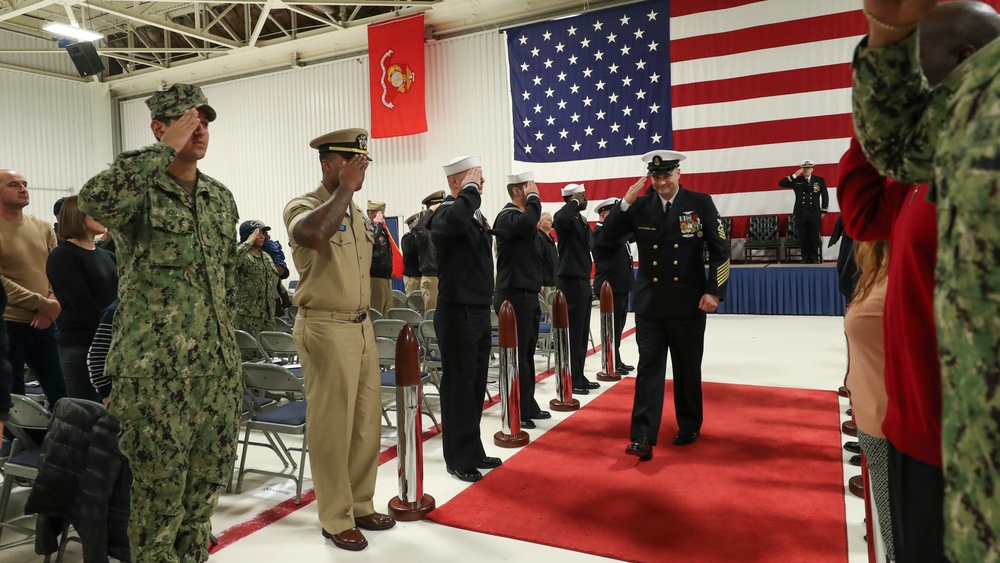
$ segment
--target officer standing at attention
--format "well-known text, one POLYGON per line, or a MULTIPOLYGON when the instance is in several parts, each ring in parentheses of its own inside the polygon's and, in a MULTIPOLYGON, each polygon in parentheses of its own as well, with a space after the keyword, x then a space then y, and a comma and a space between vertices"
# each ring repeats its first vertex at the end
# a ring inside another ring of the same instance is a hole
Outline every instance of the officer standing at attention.
POLYGON ((553 236, 553 219, 551 214, 547 212, 542 212, 535 235, 535 249, 541 260, 543 276, 543 287, 541 293, 543 298, 548 302, 551 294, 555 291, 556 279, 556 274, 558 270, 559 260, 557 246, 553 236))
POLYGON ((492 469, 502 464, 499 458, 487 457, 481 439, 480 426, 491 346, 491 323, 490 308, 494 287, 492 251, 492 239, 480 210, 483 182, 481 160, 478 156, 461 156, 443 166, 451 192, 434 212, 429 225, 437 255, 440 289, 434 322, 442 359, 441 402, 443 452, 448 472, 463 481, 474 482, 483 479, 479 469, 492 469))
POLYGON ((532 419, 549 419, 552 415, 547 411, 542 411, 534 397, 535 383, 534 355, 538 337, 540 318, 540 308, 538 296, 543 280, 541 258, 535 251, 534 240, 541 211, 541 204, 532 171, 519 174, 507 176, 507 189, 511 202, 502 209, 496 218, 493 231, 497 241, 497 270, 496 291, 493 302, 497 316, 504 301, 510 301, 516 317, 518 348, 518 362, 521 427, 529 429, 537 427, 532 419))
POLYGON ((584 366, 588 344, 593 297, 591 282, 592 259, 590 252, 593 236, 589 223, 582 214, 588 204, 583 184, 569 184, 560 191, 566 204, 554 215, 554 226, 558 236, 559 267, 556 287, 563 292, 567 300, 570 340, 570 360, 573 394, 589 395, 590 389, 600 388, 600 383, 588 381, 584 374, 584 366))
MULTIPOLYGON (((274 298, 275 288, 278 282, 278 273, 271 255, 262 251, 267 232, 271 229, 260 220, 250 220, 242 223, 239 228, 240 243, 237 247, 237 282, 234 299, 236 329, 245 331, 256 338, 260 332, 274 330, 274 298)), ((247 358, 253 360, 258 358, 247 358)))
POLYGON ((392 250, 387 229, 384 223, 384 213, 387 205, 383 202, 369 201, 367 205, 368 216, 373 228, 374 247, 370 272, 371 278, 371 307, 377 310, 384 315, 394 306, 391 281, 392 275, 392 250))
POLYGON ((293 298, 298 308, 293 333, 305 377, 309 455, 323 536, 344 550, 362 550, 368 545, 360 530, 383 530, 395 526, 393 517, 375 512, 373 503, 380 441, 381 390, 374 332, 368 314, 371 284, 368 278, 371 265, 374 227, 352 197, 362 186, 369 162, 367 130, 345 128, 314 139, 309 146, 319 151, 323 181, 314 191, 288 202, 283 213, 294 262, 301 277, 293 298))
POLYGON ((639 266, 633 295, 639 360, 631 425, 631 442, 625 452, 646 461, 652 458, 652 447, 656 444, 662 412, 667 354, 671 356, 674 378, 674 403, 679 430, 672 441, 676 446, 693 444, 699 436, 703 418, 702 406, 701 369, 707 313, 714 312, 724 296, 729 277, 729 248, 725 241, 725 230, 710 195, 683 189, 679 183, 680 173, 679 162, 687 157, 676 151, 651 151, 641 158, 648 164, 648 175, 631 186, 619 205, 613 207, 604 224, 605 236, 613 238, 634 233, 639 254, 639 266), (703 260, 703 248, 708 245, 710 264, 707 280, 703 260), (652 190, 644 196, 647 177, 651 177, 652 190))
POLYGON ((207 154, 210 124, 217 116, 199 87, 177 83, 166 90, 154 93, 146 102, 152 115, 151 129, 157 143, 120 154, 110 168, 90 179, 79 193, 79 209, 114 231, 120 276, 120 306, 114 320, 114 341, 104 370, 115 382, 108 409, 120 422, 119 446, 133 473, 128 535, 133 563, 206 562, 213 514, 219 497, 233 470, 243 386, 239 350, 235 342, 231 299, 236 285, 236 226, 239 215, 232 193, 221 183, 199 171, 197 164, 207 154))
POLYGON ((425 197, 421 202, 427 208, 420 213, 414 224, 414 232, 418 245, 421 276, 420 287, 423 291, 424 309, 426 311, 436 308, 438 296, 438 264, 435 250, 428 226, 430 220, 438 206, 445 200, 445 193, 442 189, 425 197))
POLYGON ((777 185, 793 189, 795 193, 795 202, 793 212, 796 222, 801 248, 802 262, 808 264, 819 263, 818 250, 820 243, 821 223, 822 217, 826 215, 828 209, 829 199, 828 191, 824 178, 812 174, 815 164, 810 160, 806 160, 801 163, 800 168, 791 175, 781 179, 777 185))
POLYGON ((634 277, 633 270, 633 262, 629 249, 628 235, 612 238, 608 236, 604 228, 604 221, 611 210, 620 200, 616 198, 608 198, 598 204, 596 210, 600 218, 593 231, 594 235, 593 254, 595 268, 594 289, 598 296, 604 283, 608 282, 612 288, 614 303, 614 321, 616 372, 625 373, 633 371, 634 367, 626 364, 621 360, 620 349, 621 336, 627 319, 628 294, 632 291, 634 277))
POLYGON ((402 236, 400 242, 400 250, 403 257, 403 276, 405 289, 405 293, 409 295, 413 292, 420 289, 421 274, 419 262, 420 260, 419 252, 415 237, 412 232, 413 226, 418 217, 418 214, 413 214, 404 221, 410 231, 402 236))

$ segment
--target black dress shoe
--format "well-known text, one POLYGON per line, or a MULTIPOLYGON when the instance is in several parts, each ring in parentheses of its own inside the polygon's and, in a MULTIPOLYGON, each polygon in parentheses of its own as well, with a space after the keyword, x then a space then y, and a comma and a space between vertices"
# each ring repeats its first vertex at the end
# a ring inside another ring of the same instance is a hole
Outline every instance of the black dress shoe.
POLYGON ((639 457, 639 461, 649 461, 653 456, 652 449, 652 445, 646 437, 642 437, 628 445, 625 451, 626 454, 639 457))
POLYGON ((550 419, 552 416, 550 412, 542 410, 536 414, 529 417, 534 420, 539 420, 550 419))
POLYGON ((500 466, 502 462, 499 458, 493 457, 485 457, 477 464, 477 468, 482 469, 493 469, 500 466))
POLYGON ((574 395, 588 395, 590 392, 589 388, 585 387, 574 387, 573 386, 572 391, 574 395))
POLYGON ((588 389, 596 389, 601 387, 600 383, 596 382, 586 381, 586 385, 588 389))
POLYGON ((536 428, 536 424, 531 420, 529 419, 527 420, 522 420, 520 421, 520 425, 521 429, 532 429, 536 428))
POLYGON ((861 465, 861 456, 859 455, 854 455, 848 460, 851 465, 860 467, 861 465))
POLYGON ((673 440, 673 444, 677 446, 684 446, 692 444, 697 440, 700 435, 698 431, 693 432, 679 431, 675 436, 673 440))
POLYGON ((447 470, 449 474, 456 476, 459 480, 467 482, 476 482, 482 479, 482 474, 478 470, 474 469, 466 471, 467 470, 457 470, 449 468, 447 470))
POLYGON ((850 441, 843 444, 843 447, 846 451, 857 454, 861 453, 861 448, 858 441, 850 441))
POLYGON ((626 373, 631 372, 635 369, 634 366, 629 365, 621 363, 619 363, 616 368, 618 372, 624 372, 626 373))

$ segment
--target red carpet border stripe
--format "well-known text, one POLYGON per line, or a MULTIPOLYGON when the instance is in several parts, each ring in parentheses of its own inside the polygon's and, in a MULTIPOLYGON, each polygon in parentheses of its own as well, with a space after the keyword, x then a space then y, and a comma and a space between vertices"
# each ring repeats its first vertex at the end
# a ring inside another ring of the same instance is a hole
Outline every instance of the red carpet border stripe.
MULTIPOLYGON (((273 507, 258 514, 249 520, 226 529, 217 534, 218 543, 210 548, 209 553, 214 553, 278 521, 315 501, 315 492, 313 488, 303 492, 301 498, 301 503, 297 505, 294 498, 289 498, 273 507)), ((398 454, 396 446, 391 446, 380 453, 378 462, 379 466, 396 458, 398 454)), ((421 440, 425 442, 440 433, 437 429, 432 428, 422 433, 421 440)), ((537 383, 554 374, 555 366, 535 377, 537 383)), ((483 406, 484 410, 499 402, 499 393, 495 398, 485 401, 483 406)), ((602 346, 598 345, 587 352, 588 357, 600 351, 602 346)), ((635 328, 623 332, 622 339, 634 334, 635 328)))

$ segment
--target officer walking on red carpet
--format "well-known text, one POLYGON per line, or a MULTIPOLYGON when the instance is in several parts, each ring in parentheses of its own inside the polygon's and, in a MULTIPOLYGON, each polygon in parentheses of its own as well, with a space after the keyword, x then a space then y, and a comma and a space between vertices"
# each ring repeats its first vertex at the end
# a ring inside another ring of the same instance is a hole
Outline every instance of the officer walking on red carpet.
POLYGON ((652 447, 656 444, 662 413, 667 353, 671 356, 674 378, 674 403, 679 430, 673 440, 674 446, 693 444, 699 437, 703 419, 702 406, 701 369, 707 313, 714 312, 724 295, 729 277, 730 258, 724 227, 710 195, 687 190, 680 186, 680 162, 687 157, 676 151, 652 151, 641 157, 648 165, 648 174, 631 186, 619 205, 615 206, 604 222, 605 235, 612 239, 634 232, 639 255, 638 273, 633 294, 639 359, 630 434, 631 442, 625 452, 646 461, 652 458, 652 447), (707 243, 710 260, 707 280, 703 260, 703 249, 707 243), (647 190, 647 178, 651 178, 651 187, 647 190))

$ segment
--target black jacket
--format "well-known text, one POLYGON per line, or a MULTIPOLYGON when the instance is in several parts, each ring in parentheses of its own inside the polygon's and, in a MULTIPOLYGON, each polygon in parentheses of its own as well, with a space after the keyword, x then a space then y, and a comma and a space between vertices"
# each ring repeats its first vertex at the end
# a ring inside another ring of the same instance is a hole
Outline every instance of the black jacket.
POLYGON ((624 212, 616 205, 604 222, 605 236, 615 238, 634 232, 639 256, 638 272, 633 292, 633 305, 637 315, 665 318, 689 317, 704 314, 698 307, 702 296, 708 293, 724 299, 729 278, 730 256, 723 225, 711 196, 680 187, 667 214, 663 214, 662 200, 656 192, 640 197, 624 212), (707 280, 702 250, 707 243, 710 260, 707 280))
POLYGON ((439 280, 438 304, 491 305, 494 291, 494 276, 492 250, 492 238, 486 224, 474 217, 481 204, 481 197, 474 185, 470 184, 462 190, 456 199, 449 194, 430 219, 430 232, 437 259, 437 276, 439 280))
POLYGON ((551 287, 556 285, 556 274, 558 270, 559 262, 559 257, 557 248, 555 242, 551 236, 540 230, 536 229, 534 240, 536 253, 539 257, 541 262, 543 282, 543 286, 551 287))
POLYGON ((375 223, 373 235, 374 239, 373 253, 370 274, 372 278, 392 279, 392 250, 388 232, 382 223, 375 223))
POLYGON ((531 291, 539 291, 543 283, 542 262, 534 247, 534 237, 541 212, 541 205, 538 197, 532 194, 528 198, 523 212, 512 203, 507 204, 496 217, 493 228, 497 246, 497 270, 496 289, 516 288, 531 291))
POLYGON ((828 190, 824 178, 813 174, 808 180, 803 176, 799 176, 794 179, 790 176, 783 178, 778 182, 779 186, 793 189, 795 193, 795 202, 793 211, 795 215, 814 216, 819 217, 828 210, 829 200, 828 190))
POLYGON ((633 269, 633 262, 628 247, 628 236, 624 235, 614 238, 609 237, 606 233, 603 223, 598 223, 593 230, 593 255, 595 267, 594 287, 595 293, 599 296, 603 283, 608 281, 614 293, 628 293, 632 290, 634 278, 633 269))
POLYGON ((48 432, 42 445, 38 476, 25 504, 25 514, 38 514, 35 548, 37 554, 49 554, 58 550, 58 537, 66 522, 72 524, 81 539, 86 563, 107 562, 109 555, 123 561, 130 560, 129 543, 127 534, 130 509, 130 490, 132 478, 127 462, 118 449, 119 423, 101 404, 85 400, 64 398, 56 403, 48 432))
POLYGON ((556 274, 560 277, 574 277, 591 279, 592 261, 590 251, 593 235, 589 224, 579 211, 579 203, 571 198, 560 210, 555 213, 553 224, 558 236, 559 267, 556 274))
POLYGON ((419 252, 416 240, 412 232, 402 235, 400 243, 400 248, 403 258, 403 275, 409 277, 421 277, 419 252))

